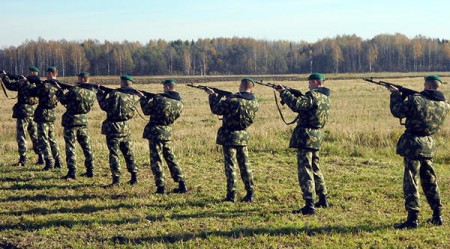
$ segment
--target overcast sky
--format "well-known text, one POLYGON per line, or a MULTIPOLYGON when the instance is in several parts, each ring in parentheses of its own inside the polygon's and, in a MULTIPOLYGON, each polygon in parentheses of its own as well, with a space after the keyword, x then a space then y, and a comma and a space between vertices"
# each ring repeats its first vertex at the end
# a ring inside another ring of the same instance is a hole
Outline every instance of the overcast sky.
POLYGON ((355 34, 365 39, 370 38, 378 34, 387 34, 402 33, 411 38, 419 34, 434 38, 450 39, 450 22, 447 14, 450 9, 450 1, 446 0, 423 1, 415 0, 404 1, 388 0, 369 1, 365 0, 206 0, 149 0, 145 1, 131 0, 37 0, 0 0, 1 11, 0 20, 0 49, 12 45, 17 46, 27 40, 35 40, 39 37, 49 40, 58 40, 62 39, 79 41, 91 38, 100 40, 121 41, 125 40, 146 43, 150 40, 162 38, 168 40, 225 37, 250 37, 258 39, 302 41, 314 42, 323 38, 346 34, 355 34))

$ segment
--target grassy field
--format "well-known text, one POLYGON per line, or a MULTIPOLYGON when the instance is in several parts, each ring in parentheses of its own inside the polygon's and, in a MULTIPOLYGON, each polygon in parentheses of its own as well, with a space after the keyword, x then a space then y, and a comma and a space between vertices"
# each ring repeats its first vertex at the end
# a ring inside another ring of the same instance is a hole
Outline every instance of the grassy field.
MULTIPOLYGON (((446 126, 435 137, 438 147, 435 165, 444 205, 444 227, 433 227, 424 222, 432 214, 423 196, 420 229, 404 231, 393 230, 392 225, 407 217, 403 207, 402 184, 403 167, 402 158, 395 154, 396 141, 404 129, 389 112, 389 94, 387 90, 356 78, 340 79, 338 75, 325 83, 332 91, 331 115, 325 130, 325 140, 321 154, 321 163, 329 191, 330 209, 318 209, 316 216, 293 215, 291 211, 303 205, 297 175, 295 150, 287 149, 293 126, 285 126, 278 116, 270 87, 257 86, 254 90, 261 104, 255 124, 250 128, 251 139, 249 149, 256 186, 256 201, 252 203, 223 203, 226 182, 224 173, 221 148, 215 144, 215 137, 221 121, 209 111, 206 93, 180 84, 178 89, 184 98, 185 108, 182 116, 174 125, 174 148, 186 176, 189 193, 182 195, 177 194, 157 195, 149 165, 148 141, 141 138, 146 121, 138 116, 132 120, 135 153, 139 167, 139 184, 134 186, 125 185, 106 190, 101 187, 111 182, 105 137, 99 133, 105 115, 96 105, 90 116, 90 132, 96 158, 94 179, 79 178, 75 181, 66 181, 59 179, 68 171, 65 166, 62 171, 41 172, 41 167, 33 164, 37 158, 30 152, 30 164, 24 168, 12 166, 18 159, 15 137, 15 120, 11 118, 11 109, 15 101, 1 97, 0 180, 0 247, 21 248, 128 248, 132 247, 219 248, 241 247, 272 248, 310 247, 321 248, 448 248, 450 243, 449 217, 450 175, 447 165, 450 161, 449 147, 450 127, 446 126)), ((418 90, 422 88, 423 79, 405 74, 405 78, 385 79, 418 90)), ((60 148, 64 155, 64 143, 60 121, 64 108, 59 106, 56 132, 60 148)), ((237 91, 238 82, 225 82, 207 83, 226 90, 237 91)), ((136 85, 140 89, 155 92, 161 91, 161 84, 136 85)), ((282 83, 306 91, 307 82, 286 81, 282 83)), ((82 152, 78 147, 78 173, 84 173, 82 152)), ((168 189, 176 188, 165 166, 168 189)), ((122 179, 125 183, 130 177, 122 161, 122 179)), ((238 181, 240 198, 245 194, 242 182, 238 181)), ((295 116, 285 107, 284 112, 289 120, 295 116)), ((450 97, 450 87, 444 86, 443 91, 450 97)))

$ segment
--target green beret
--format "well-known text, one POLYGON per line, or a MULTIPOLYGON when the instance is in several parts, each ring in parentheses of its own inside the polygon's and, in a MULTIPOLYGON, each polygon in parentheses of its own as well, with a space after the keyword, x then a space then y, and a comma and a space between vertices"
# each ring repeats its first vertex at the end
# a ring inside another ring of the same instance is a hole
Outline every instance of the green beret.
POLYGON ((119 77, 121 78, 119 79, 123 80, 130 81, 134 83, 136 82, 131 76, 127 75, 123 75, 119 77))
POLYGON ((424 76, 425 81, 435 81, 435 80, 440 82, 443 83, 442 79, 437 75, 429 75, 425 77, 424 76))
POLYGON ((46 72, 57 72, 57 71, 56 67, 48 67, 46 70, 46 72))
POLYGON ((310 77, 306 78, 309 80, 320 80, 325 81, 326 79, 322 74, 318 73, 314 73, 308 76, 310 77))
POLYGON ((33 72, 37 72, 40 73, 40 71, 37 67, 33 66, 28 69, 33 72))
POLYGON ((176 83, 176 80, 174 79, 167 79, 163 81, 162 80, 161 84, 166 85, 173 84, 171 83, 176 83))
POLYGON ((240 81, 248 81, 252 83, 254 86, 255 84, 255 83, 253 79, 251 78, 244 78, 240 81))
POLYGON ((85 71, 86 72, 82 72, 78 74, 78 77, 90 76, 90 73, 85 71))

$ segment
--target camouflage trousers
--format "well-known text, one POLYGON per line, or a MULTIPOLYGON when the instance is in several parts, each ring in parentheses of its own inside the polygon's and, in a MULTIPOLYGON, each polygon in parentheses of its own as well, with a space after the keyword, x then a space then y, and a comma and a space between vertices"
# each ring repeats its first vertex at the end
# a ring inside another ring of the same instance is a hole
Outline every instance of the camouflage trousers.
POLYGON ((244 182, 245 188, 248 191, 252 191, 254 187, 252 172, 250 168, 248 156, 248 151, 247 146, 223 146, 224 160, 225 170, 225 174, 227 178, 227 193, 236 192, 236 163, 239 167, 242 181, 244 182))
POLYGON ((315 195, 326 195, 327 191, 324 178, 319 166, 319 151, 312 150, 303 148, 298 148, 297 152, 298 168, 298 177, 301 190, 302 190, 303 198, 305 201, 310 200, 314 200, 315 195))
POLYGON ((31 139, 33 145, 33 149, 36 154, 40 154, 40 151, 38 137, 37 124, 34 122, 32 117, 27 117, 23 118, 17 118, 16 123, 16 138, 18 145, 18 151, 21 158, 26 158, 27 146, 27 131, 31 139))
POLYGON ((157 187, 163 187, 165 184, 165 178, 162 166, 162 156, 167 164, 172 178, 175 182, 179 182, 184 181, 184 176, 175 156, 172 151, 171 146, 171 141, 156 141, 149 138, 150 160, 151 169, 153 173, 155 178, 155 182, 157 187))
POLYGON ((403 186, 405 202, 405 209, 408 211, 420 211, 419 196, 419 192, 418 188, 419 182, 419 176, 423 191, 430 206, 432 210, 440 209, 442 206, 440 198, 440 195, 435 173, 433 169, 433 164, 431 159, 427 159, 415 160, 404 157, 404 166, 405 168, 404 173, 403 186))
POLYGON ((41 151, 43 152, 44 156, 47 166, 51 166, 53 167, 55 160, 57 160, 61 162, 61 156, 59 150, 59 148, 56 141, 54 130, 54 122, 41 122, 37 123, 38 128, 38 132, 39 146, 41 151))
POLYGON ((85 158, 84 164, 88 173, 93 171, 93 161, 94 157, 90 143, 90 139, 88 133, 88 128, 85 126, 77 126, 75 127, 68 127, 64 128, 64 138, 66 145, 66 162, 69 170, 69 174, 75 175, 76 171, 76 151, 75 147, 77 140, 80 145, 83 151, 85 158))
POLYGON ((130 136, 116 137, 106 136, 106 140, 109 153, 109 161, 111 173, 113 178, 120 178, 121 173, 120 172, 120 165, 119 150, 123 155, 126 163, 127 169, 130 173, 137 173, 137 167, 135 162, 134 153, 132 148, 133 144, 130 136))

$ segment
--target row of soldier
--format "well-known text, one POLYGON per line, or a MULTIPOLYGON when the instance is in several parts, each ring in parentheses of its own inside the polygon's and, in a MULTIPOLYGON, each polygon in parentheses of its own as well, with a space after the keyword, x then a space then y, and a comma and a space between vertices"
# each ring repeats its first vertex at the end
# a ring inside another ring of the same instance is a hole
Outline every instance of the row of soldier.
MULTIPOLYGON (((143 137, 149 140, 150 163, 158 193, 162 194, 166 192, 162 164, 162 157, 166 161, 172 177, 179 185, 173 192, 178 193, 186 193, 187 189, 182 171, 171 148, 172 125, 182 112, 183 104, 180 94, 176 90, 176 81, 171 79, 163 81, 163 93, 149 97, 133 88, 134 79, 129 75, 120 76, 120 88, 110 91, 88 87, 90 76, 88 72, 83 72, 78 75, 78 84, 65 93, 56 79, 57 69, 50 66, 46 71, 47 80, 43 82, 36 80, 40 71, 35 67, 29 67, 30 75, 20 78, 13 84, 6 73, 2 73, 2 80, 7 88, 18 92, 18 103, 14 106, 13 117, 17 119, 17 139, 20 157, 18 165, 26 165, 26 145, 25 130, 28 129, 33 142, 34 151, 39 155, 38 163, 45 163, 44 171, 56 167, 61 167, 61 159, 54 135, 55 107, 59 100, 67 108, 62 118, 66 147, 66 158, 68 172, 64 179, 76 178, 75 143, 79 142, 84 152, 86 171, 82 176, 93 177, 93 155, 87 130, 87 115, 97 98, 100 108, 107 113, 107 118, 102 124, 102 133, 106 136, 112 180, 111 184, 105 187, 112 187, 120 184, 119 151, 123 154, 131 178, 128 184, 136 184, 138 180, 128 122, 136 113, 136 106, 140 103, 143 113, 151 118, 145 128, 143 137), (33 119, 37 124, 37 136, 33 123, 33 119)), ((395 117, 406 118, 406 131, 399 140, 397 147, 397 153, 404 157, 404 187, 405 207, 408 212, 407 220, 393 227, 400 229, 418 227, 419 200, 418 187, 419 178, 428 201, 433 211, 433 216, 426 221, 436 225, 442 225, 442 206, 432 161, 435 144, 431 136, 437 132, 443 124, 449 109, 449 104, 439 89, 443 80, 437 75, 425 76, 424 91, 410 96, 403 96, 396 87, 390 85, 391 97, 390 110, 395 117)), ((329 206, 325 181, 319 165, 319 153, 322 141, 321 130, 328 120, 330 90, 322 85, 325 81, 323 74, 315 73, 308 76, 309 92, 297 96, 280 84, 275 87, 284 103, 293 111, 298 113, 297 124, 290 141, 289 147, 297 149, 298 178, 305 202, 303 207, 292 212, 306 215, 315 214, 315 208, 325 208, 329 206)), ((253 93, 255 81, 250 78, 243 78, 237 93, 225 97, 207 86, 205 90, 209 95, 209 103, 212 113, 223 116, 222 125, 218 131, 216 143, 223 146, 225 172, 227 180, 227 194, 224 201, 236 202, 236 170, 238 166, 247 193, 241 201, 252 202, 254 198, 254 185, 248 157, 248 134, 246 129, 253 123, 258 107, 258 102, 253 93)))

